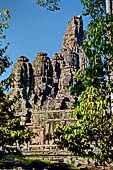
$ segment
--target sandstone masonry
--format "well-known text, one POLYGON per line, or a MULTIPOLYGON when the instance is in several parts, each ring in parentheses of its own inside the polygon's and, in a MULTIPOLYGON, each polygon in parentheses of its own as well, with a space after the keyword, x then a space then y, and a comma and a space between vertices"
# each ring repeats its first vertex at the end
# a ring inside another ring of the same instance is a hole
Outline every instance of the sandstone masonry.
MULTIPOLYGON (((43 52, 37 54, 37 56, 32 64, 29 63, 29 59, 24 56, 19 57, 12 71, 14 75, 15 80, 13 85, 11 88, 10 96, 12 97, 20 95, 21 99, 15 104, 16 112, 22 116, 22 123, 27 125, 36 133, 40 136, 40 144, 42 145, 46 144, 51 145, 53 141, 45 141, 45 137, 47 133, 50 133, 55 123, 70 121, 74 121, 70 116, 70 106, 75 103, 75 96, 69 93, 69 87, 76 85, 75 72, 80 69, 81 70, 88 66, 89 63, 87 58, 86 58, 81 46, 83 43, 84 37, 82 16, 74 16, 68 24, 68 28, 64 37, 62 48, 59 52, 53 55, 52 59, 49 58, 47 53, 43 52)), ((38 135, 37 138, 32 140, 32 144, 37 144, 39 140, 38 135)))

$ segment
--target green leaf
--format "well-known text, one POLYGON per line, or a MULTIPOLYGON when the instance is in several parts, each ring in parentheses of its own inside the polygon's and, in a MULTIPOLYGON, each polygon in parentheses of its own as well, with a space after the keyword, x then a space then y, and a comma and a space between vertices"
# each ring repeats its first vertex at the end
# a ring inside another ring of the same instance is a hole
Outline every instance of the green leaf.
POLYGON ((9 11, 5 9, 4 11, 3 9, 3 13, 6 14, 4 15, 9 14, 9 11))

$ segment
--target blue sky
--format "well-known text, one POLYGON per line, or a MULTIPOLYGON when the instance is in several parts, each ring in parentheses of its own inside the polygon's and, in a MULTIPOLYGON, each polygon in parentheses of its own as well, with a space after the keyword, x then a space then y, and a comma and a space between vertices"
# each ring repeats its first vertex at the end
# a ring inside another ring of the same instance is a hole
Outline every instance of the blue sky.
MULTIPOLYGON (((7 42, 11 43, 10 44, 9 49, 8 47, 7 53, 13 62, 13 65, 7 71, 5 75, 4 73, 4 76, 8 76, 10 74, 11 70, 16 62, 16 60, 19 56, 23 55, 29 58, 30 62, 32 63, 38 52, 47 52, 49 57, 51 58, 53 54, 59 51, 62 47, 63 37, 67 28, 68 24, 68 22, 73 16, 80 15, 82 10, 82 6, 80 0, 61 0, 61 1, 60 5, 61 9, 60 11, 52 12, 48 11, 45 9, 36 5, 36 0, 0 0, 0 10, 7 9, 10 11, 11 18, 9 21, 9 28, 6 32, 7 38, 7 42)), ((85 30, 88 23, 88 19, 85 17, 83 17, 84 22, 84 26, 85 30)))

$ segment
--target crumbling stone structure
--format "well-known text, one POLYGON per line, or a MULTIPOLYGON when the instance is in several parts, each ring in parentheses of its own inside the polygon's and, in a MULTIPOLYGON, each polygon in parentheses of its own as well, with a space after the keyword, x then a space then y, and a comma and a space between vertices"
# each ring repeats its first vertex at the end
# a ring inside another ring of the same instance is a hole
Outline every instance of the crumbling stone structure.
MULTIPOLYGON (((83 21, 81 16, 74 16, 68 24, 68 27, 64 39, 62 49, 57 53, 53 55, 52 60, 48 57, 47 53, 43 52, 37 54, 37 56, 32 64, 29 63, 29 59, 23 56, 19 57, 12 71, 14 75, 15 80, 13 85, 11 88, 10 96, 12 97, 15 95, 21 95, 21 99, 16 104, 16 110, 22 117, 22 122, 29 126, 32 130, 40 136, 40 145, 48 144, 52 144, 51 142, 45 140, 45 135, 51 131, 55 123, 70 121, 74 121, 70 116, 70 107, 75 101, 75 96, 69 93, 69 87, 76 85, 75 72, 80 69, 81 70, 88 66, 88 59, 86 58, 81 46, 83 43, 84 38, 83 25, 83 21)), ((39 140, 39 136, 36 139, 32 140, 32 144, 37 144, 39 140)))

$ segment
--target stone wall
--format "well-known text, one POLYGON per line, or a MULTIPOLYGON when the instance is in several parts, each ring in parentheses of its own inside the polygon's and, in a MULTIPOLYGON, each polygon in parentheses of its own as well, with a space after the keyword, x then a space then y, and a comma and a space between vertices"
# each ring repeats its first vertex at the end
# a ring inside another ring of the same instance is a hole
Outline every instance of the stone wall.
POLYGON ((47 53, 43 52, 37 54, 37 56, 32 64, 29 63, 29 59, 23 56, 19 57, 12 71, 14 75, 15 80, 13 85, 11 88, 10 96, 13 98, 16 95, 20 95, 21 99, 15 104, 16 112, 20 114, 22 118, 22 123, 27 125, 32 130, 39 135, 37 138, 33 139, 31 144, 37 144, 39 141, 41 145, 48 144, 52 145, 52 141, 45 141, 45 137, 47 133, 50 133, 54 125, 58 122, 74 121, 70 116, 70 106, 75 103, 75 96, 69 93, 69 86, 76 86, 76 80, 74 75, 78 69, 82 70, 87 67, 89 63, 87 58, 86 58, 81 46, 83 43, 84 38, 83 25, 83 21, 81 16, 74 16, 68 24, 68 27, 66 32, 61 50, 53 55, 52 59, 49 58, 47 53), (40 137, 40 142, 39 140, 40 137))

